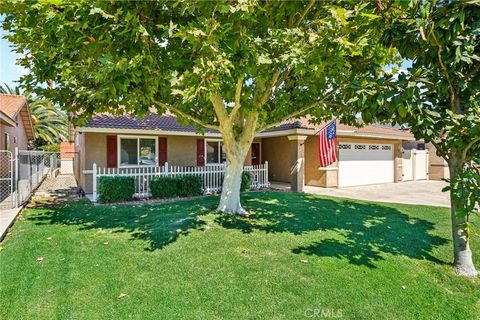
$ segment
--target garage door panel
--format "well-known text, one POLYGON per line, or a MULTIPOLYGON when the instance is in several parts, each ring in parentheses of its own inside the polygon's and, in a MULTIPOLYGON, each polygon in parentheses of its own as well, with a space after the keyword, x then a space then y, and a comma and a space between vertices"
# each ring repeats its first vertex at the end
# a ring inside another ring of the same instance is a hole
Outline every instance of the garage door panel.
POLYGON ((339 186, 341 187, 393 182, 394 178, 393 146, 380 144, 340 144, 339 161, 339 186))

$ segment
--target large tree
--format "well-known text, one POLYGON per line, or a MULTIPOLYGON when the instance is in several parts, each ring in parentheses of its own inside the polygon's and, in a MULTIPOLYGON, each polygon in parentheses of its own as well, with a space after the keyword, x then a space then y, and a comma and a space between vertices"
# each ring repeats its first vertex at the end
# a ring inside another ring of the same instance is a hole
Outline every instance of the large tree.
POLYGON ((393 70, 382 76, 377 77, 378 81, 360 89, 355 97, 350 98, 349 104, 369 121, 378 120, 389 120, 395 123, 407 123, 416 137, 431 143, 436 147, 437 154, 443 157, 448 164, 450 173, 449 186, 444 191, 450 191, 451 205, 451 215, 455 270, 460 274, 470 276, 478 275, 472 259, 472 254, 469 244, 469 237, 475 232, 472 220, 480 205, 480 183, 479 164, 475 162, 480 159, 480 1, 458 1, 412 0, 390 4, 391 20, 387 23, 389 27, 384 37, 385 44, 398 48, 401 57, 412 64, 407 70, 393 70))
POLYGON ((4 1, 0 9, 6 16, 2 26, 11 33, 6 37, 24 57, 18 62, 33 72, 22 79, 24 86, 35 89, 84 119, 97 112, 146 114, 153 105, 159 114, 171 110, 183 122, 196 124, 200 131, 204 128, 216 129, 222 134, 227 160, 226 172, 218 209, 224 212, 245 213, 240 203, 240 180, 244 160, 256 133, 276 125, 286 119, 310 113, 321 119, 331 118, 331 106, 336 105, 351 120, 355 117, 342 103, 345 91, 357 90, 352 83, 378 71, 393 58, 394 50, 386 49, 380 43, 386 15, 382 1, 254 1, 160 1, 156 2, 88 1, 59 1, 23 2, 4 1), (48 81, 56 83, 53 90, 41 84, 48 81))

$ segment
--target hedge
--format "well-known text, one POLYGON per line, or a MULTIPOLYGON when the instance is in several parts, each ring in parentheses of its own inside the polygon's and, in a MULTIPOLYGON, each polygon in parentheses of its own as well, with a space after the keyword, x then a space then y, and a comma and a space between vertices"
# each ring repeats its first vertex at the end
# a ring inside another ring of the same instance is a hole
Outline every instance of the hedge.
POLYGON ((248 172, 244 172, 242 173, 241 182, 241 189, 240 187, 241 192, 247 191, 250 190, 251 178, 251 174, 248 172))
POLYGON ((157 177, 153 178, 150 186, 152 197, 157 198, 164 198, 185 197, 203 195, 203 181, 201 177, 194 175, 185 175, 187 176, 167 177, 157 177))
POLYGON ((132 200, 135 192, 135 181, 133 177, 123 176, 105 176, 99 178, 99 194, 98 198, 100 202, 114 202, 127 201, 132 200))

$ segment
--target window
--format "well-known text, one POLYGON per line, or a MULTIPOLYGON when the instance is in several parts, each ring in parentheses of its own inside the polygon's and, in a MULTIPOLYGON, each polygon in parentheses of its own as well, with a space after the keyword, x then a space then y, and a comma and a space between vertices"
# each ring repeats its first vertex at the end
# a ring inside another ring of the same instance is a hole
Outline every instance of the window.
POLYGON ((224 151, 223 150, 223 142, 218 140, 206 140, 205 154, 206 164, 218 164, 222 163, 226 161, 226 155, 224 151))
POLYGON ((351 145, 345 144, 339 144, 339 149, 351 149, 351 145))
POLYGON ((391 146, 382 146, 382 150, 391 150, 391 146))
POLYGON ((369 150, 379 150, 379 146, 377 145, 369 145, 369 150))
POLYGON ((119 150, 119 157, 120 161, 119 166, 151 166, 156 165, 157 161, 157 138, 124 137, 120 137, 119 150))
POLYGON ((365 150, 366 148, 366 146, 364 145, 355 145, 355 149, 360 150, 365 150))
POLYGON ((8 133, 4 133, 4 149, 6 150, 10 150, 10 138, 8 133))

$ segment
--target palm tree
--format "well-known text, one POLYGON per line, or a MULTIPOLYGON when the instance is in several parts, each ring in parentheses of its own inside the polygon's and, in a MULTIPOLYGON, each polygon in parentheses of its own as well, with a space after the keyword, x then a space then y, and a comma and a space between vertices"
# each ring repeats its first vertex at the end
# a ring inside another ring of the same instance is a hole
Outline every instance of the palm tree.
POLYGON ((43 141, 37 141, 36 145, 42 142, 45 144, 56 144, 63 140, 66 140, 67 136, 68 121, 67 116, 65 113, 53 105, 50 101, 31 94, 28 92, 21 92, 19 87, 11 87, 6 84, 0 86, 0 93, 9 94, 24 95, 27 99, 32 118, 32 122, 37 139, 41 139, 43 141))

